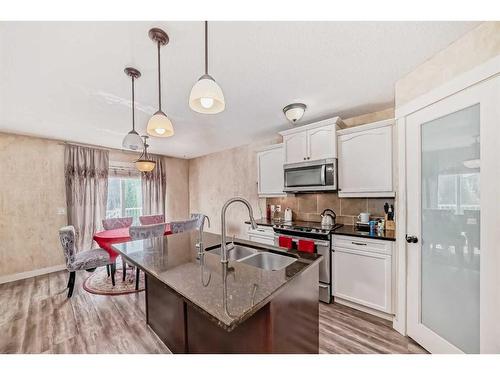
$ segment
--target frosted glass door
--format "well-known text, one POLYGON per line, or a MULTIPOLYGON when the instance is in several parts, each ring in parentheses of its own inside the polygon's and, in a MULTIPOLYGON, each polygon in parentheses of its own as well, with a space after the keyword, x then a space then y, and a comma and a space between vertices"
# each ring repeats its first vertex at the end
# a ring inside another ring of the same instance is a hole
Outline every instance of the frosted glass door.
POLYGON ((406 246, 407 274, 406 297, 407 334, 432 353, 500 353, 500 297, 498 279, 500 268, 500 233, 498 226, 500 175, 500 129, 498 125, 500 117, 500 76, 453 94, 405 117, 402 129, 405 138, 406 218, 406 246))
POLYGON ((480 243, 480 140, 479 104, 472 106, 423 124, 421 128, 421 309, 421 323, 465 353, 479 353, 480 243))

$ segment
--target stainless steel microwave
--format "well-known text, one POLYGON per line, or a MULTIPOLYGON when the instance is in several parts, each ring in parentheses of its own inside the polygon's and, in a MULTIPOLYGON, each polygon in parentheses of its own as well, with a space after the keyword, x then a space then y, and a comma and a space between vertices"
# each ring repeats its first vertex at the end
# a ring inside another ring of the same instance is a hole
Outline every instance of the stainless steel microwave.
POLYGON ((337 159, 321 159, 323 160, 309 161, 284 165, 284 192, 304 192, 327 191, 333 191, 337 190, 337 159))

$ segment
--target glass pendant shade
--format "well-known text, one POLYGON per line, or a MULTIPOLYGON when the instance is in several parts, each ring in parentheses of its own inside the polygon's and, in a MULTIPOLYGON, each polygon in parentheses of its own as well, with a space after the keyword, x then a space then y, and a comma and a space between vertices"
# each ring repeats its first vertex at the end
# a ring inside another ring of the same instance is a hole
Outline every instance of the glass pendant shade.
POLYGON ((147 133, 152 136, 157 137, 169 137, 174 135, 174 131, 172 123, 165 113, 161 111, 157 111, 149 120, 147 126, 147 133))
POLYGON ((286 117, 290 122, 294 123, 300 120, 303 116, 307 107, 305 104, 301 103, 294 103, 287 106, 283 109, 283 111, 286 117))
POLYGON ((225 107, 225 99, 222 90, 215 80, 209 75, 205 74, 196 82, 191 91, 189 101, 190 108, 198 113, 209 114, 215 114, 224 111, 225 107))
POLYGON ((122 144, 123 148, 124 148, 136 151, 142 148, 143 146, 143 142, 141 138, 138 133, 134 130, 131 130, 125 137, 123 140, 122 144))
POLYGON ((139 171, 144 172, 150 172, 155 168, 156 162, 154 161, 142 159, 140 159, 136 161, 135 162, 136 167, 139 171))

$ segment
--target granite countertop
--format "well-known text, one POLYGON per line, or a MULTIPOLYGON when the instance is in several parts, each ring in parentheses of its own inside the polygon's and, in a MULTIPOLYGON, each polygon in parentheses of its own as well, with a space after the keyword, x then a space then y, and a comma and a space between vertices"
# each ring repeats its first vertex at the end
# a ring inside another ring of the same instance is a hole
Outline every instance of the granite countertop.
MULTIPOLYGON (((365 231, 360 231, 356 229, 353 225, 344 225, 336 229, 331 233, 334 235, 343 235, 359 237, 392 241, 396 241, 396 235, 395 231, 391 230, 386 230, 380 233, 380 235, 377 231, 373 232, 365 231)), ((273 226, 277 224, 281 224, 286 223, 282 220, 272 220, 263 218, 256 220, 256 224, 264 226, 273 226)), ((308 222, 298 221, 293 221, 292 223, 299 226, 307 226, 308 222)), ((250 224, 249 220, 244 222, 247 224, 250 224)))
POLYGON ((396 235, 395 231, 391 230, 386 230, 380 233, 376 231, 375 232, 363 231, 359 231, 355 226, 349 225, 343 225, 343 226, 334 230, 333 235, 344 235, 364 238, 384 240, 391 241, 396 241, 396 235))
MULTIPOLYGON (((230 331, 265 305, 297 275, 320 261, 321 255, 292 252, 298 260, 282 270, 268 271, 231 260, 226 266, 220 263, 220 255, 205 252, 202 266, 197 256, 197 250, 195 246, 198 240, 198 231, 190 231, 151 239, 131 241, 113 245, 115 249, 126 257, 130 263, 137 265, 150 275, 154 276, 183 297, 186 302, 193 305, 224 329, 230 331)), ((203 236, 204 246, 207 250, 220 244, 220 235, 205 232, 203 236)), ((284 252, 280 248, 244 240, 236 239, 235 243, 264 248, 271 251, 284 252)))

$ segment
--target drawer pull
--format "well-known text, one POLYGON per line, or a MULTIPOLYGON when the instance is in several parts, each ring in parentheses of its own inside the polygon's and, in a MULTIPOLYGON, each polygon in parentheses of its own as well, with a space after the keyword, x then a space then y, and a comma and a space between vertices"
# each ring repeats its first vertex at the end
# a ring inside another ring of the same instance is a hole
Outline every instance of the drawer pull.
POLYGON ((366 246, 367 244, 366 243, 356 242, 350 242, 355 245, 359 245, 366 246))

